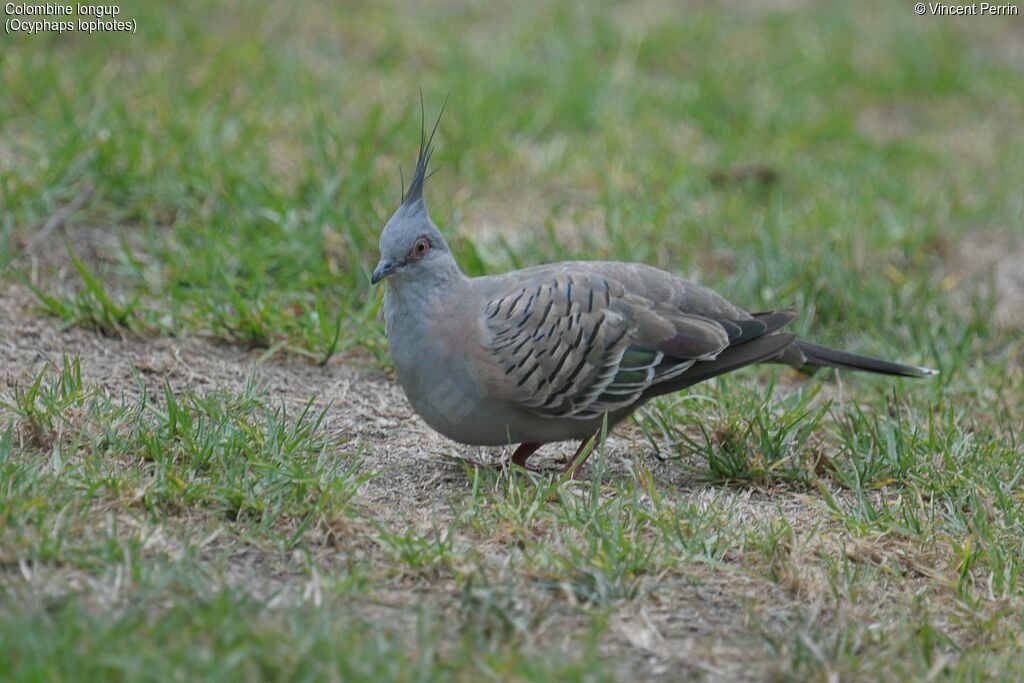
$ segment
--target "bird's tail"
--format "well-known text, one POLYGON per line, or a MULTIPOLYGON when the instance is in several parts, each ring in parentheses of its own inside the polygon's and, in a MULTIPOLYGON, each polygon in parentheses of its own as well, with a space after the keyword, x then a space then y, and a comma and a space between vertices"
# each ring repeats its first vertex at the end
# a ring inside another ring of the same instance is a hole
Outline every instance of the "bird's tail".
POLYGON ((887 375, 910 377, 924 377, 938 374, 937 370, 928 368, 901 364, 852 353, 802 340, 798 340, 793 344, 804 356, 803 370, 812 370, 822 367, 838 368, 869 372, 887 375))

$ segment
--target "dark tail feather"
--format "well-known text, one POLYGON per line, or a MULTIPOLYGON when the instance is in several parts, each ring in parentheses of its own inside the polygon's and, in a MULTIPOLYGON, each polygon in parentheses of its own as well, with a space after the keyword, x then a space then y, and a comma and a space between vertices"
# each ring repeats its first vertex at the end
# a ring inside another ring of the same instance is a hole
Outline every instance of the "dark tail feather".
POLYGON ((922 377, 935 375, 939 372, 929 368, 907 365, 891 362, 847 352, 806 341, 798 340, 794 345, 806 357, 806 363, 803 369, 812 369, 820 367, 840 368, 889 375, 908 377, 922 377))
POLYGON ((696 363, 692 368, 673 380, 651 386, 643 395, 645 399, 677 391, 714 377, 754 364, 768 361, 777 357, 795 341, 795 334, 773 334, 760 337, 752 341, 725 350, 715 360, 696 363))

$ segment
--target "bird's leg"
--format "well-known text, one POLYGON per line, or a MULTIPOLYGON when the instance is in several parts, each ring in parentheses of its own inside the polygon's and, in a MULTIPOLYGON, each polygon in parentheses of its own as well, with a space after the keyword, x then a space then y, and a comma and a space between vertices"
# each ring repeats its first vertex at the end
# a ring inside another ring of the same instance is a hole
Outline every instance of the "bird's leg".
POLYGON ((579 471, 597 448, 599 434, 595 434, 592 436, 583 440, 579 447, 562 471, 563 473, 568 473, 570 479, 575 479, 579 471), (593 446, 589 452, 580 460, 580 456, 586 448, 593 441, 593 446))
POLYGON ((528 459, 544 444, 537 442, 522 442, 516 449, 508 461, 491 464, 483 463, 477 460, 470 458, 462 458, 460 459, 475 468, 482 468, 502 470, 506 469, 510 463, 534 472, 538 470, 527 465, 528 459))
POLYGON ((502 469, 504 465, 500 463, 495 464, 483 462, 474 458, 459 456, 461 457, 451 457, 454 461, 460 464, 465 464, 475 469, 502 469))
POLYGON ((537 442, 522 442, 516 449, 510 458, 510 462, 523 468, 530 469, 527 465, 528 459, 544 444, 537 442))

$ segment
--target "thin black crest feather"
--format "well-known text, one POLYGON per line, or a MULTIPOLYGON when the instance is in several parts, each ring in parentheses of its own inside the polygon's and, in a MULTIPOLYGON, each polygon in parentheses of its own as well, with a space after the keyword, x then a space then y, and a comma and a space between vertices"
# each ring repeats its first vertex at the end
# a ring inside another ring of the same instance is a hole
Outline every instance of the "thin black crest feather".
POLYGON ((433 141, 447 104, 448 96, 446 96, 429 137, 425 134, 425 106, 421 89, 420 93, 421 105, 421 132, 420 145, 416 167, 408 188, 403 198, 403 205, 407 205, 418 200, 422 199, 425 180, 433 173, 426 172, 434 150, 433 141))

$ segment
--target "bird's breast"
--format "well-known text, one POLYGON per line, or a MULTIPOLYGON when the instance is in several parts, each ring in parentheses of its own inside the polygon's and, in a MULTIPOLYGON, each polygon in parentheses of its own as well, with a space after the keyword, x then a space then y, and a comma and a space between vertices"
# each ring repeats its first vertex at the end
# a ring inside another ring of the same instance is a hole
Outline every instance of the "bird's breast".
POLYGON ((455 440, 466 441, 471 429, 468 421, 472 415, 479 412, 485 400, 472 377, 464 350, 452 341, 450 316, 445 316, 436 302, 422 296, 414 300, 390 291, 385 300, 384 313, 386 329, 392 357, 400 384, 416 412, 434 429, 455 440))
POLYGON ((428 298, 410 299, 389 290, 384 303, 384 318, 392 356, 399 381, 412 407, 429 426, 450 439, 467 444, 497 446, 533 440, 546 442, 585 437, 594 431, 594 427, 581 420, 552 420, 527 413, 493 397, 479 377, 483 353, 479 338, 481 333, 476 327, 477 318, 469 301, 456 297, 457 301, 433 301, 428 298))

